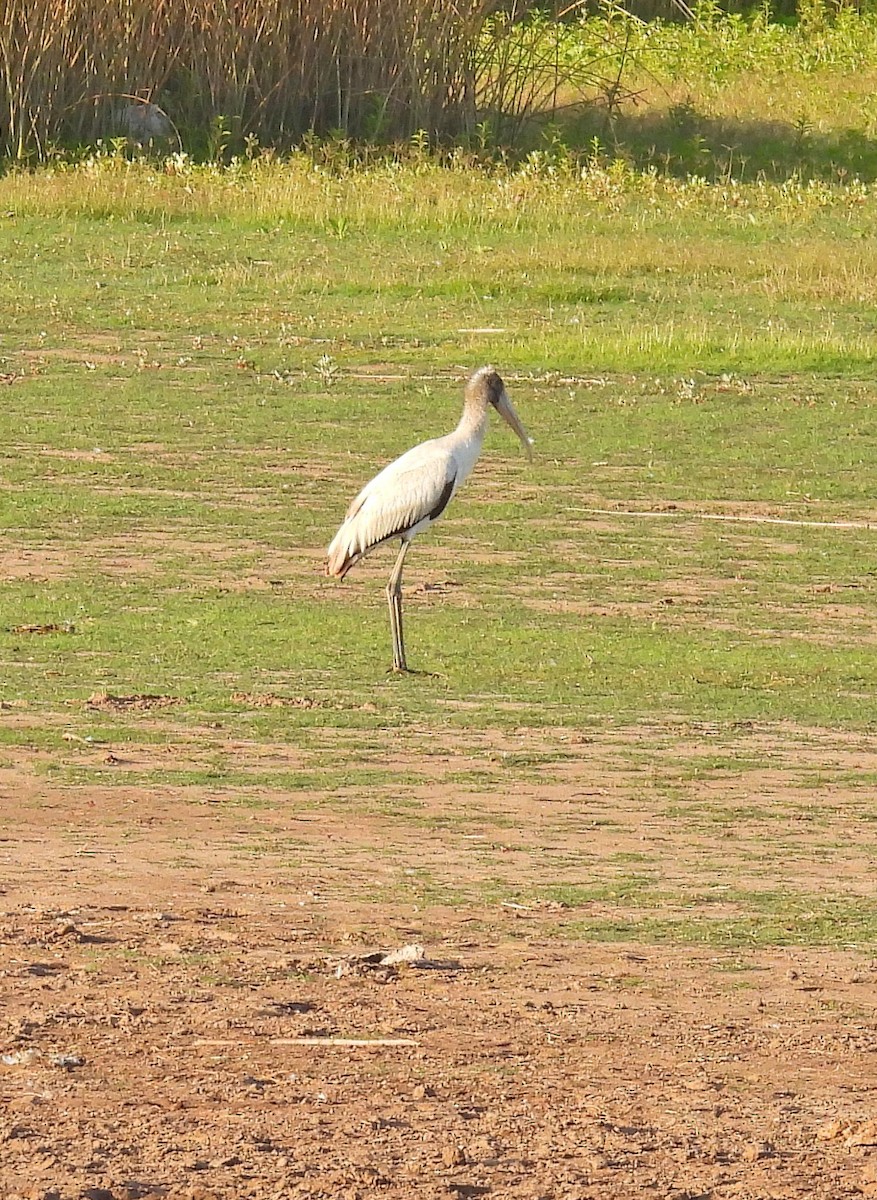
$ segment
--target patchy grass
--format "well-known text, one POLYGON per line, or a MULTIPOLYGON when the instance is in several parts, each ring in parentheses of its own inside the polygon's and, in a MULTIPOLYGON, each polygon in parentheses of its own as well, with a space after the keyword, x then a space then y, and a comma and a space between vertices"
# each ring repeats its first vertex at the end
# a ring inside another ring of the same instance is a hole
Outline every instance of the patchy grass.
MULTIPOLYGON (((872 942, 860 857, 874 819, 861 783, 874 778, 874 500, 868 465, 875 438, 872 228, 877 199, 863 186, 678 183, 619 169, 440 170, 428 161, 328 172, 300 158, 219 172, 177 163, 173 173, 107 158, 76 171, 8 176, 0 182, 0 296, 9 315, 2 334, 0 637, 3 770, 23 762, 42 787, 125 795, 147 788, 178 803, 217 804, 249 820, 312 813, 374 822, 374 855, 383 872, 372 894, 431 907, 544 901, 573 906, 557 924, 561 935, 749 945, 872 942), (352 493, 381 464, 416 440, 454 426, 467 371, 494 359, 538 445, 532 467, 496 427, 470 485, 406 565, 409 659, 428 674, 393 678, 383 590, 390 558, 376 553, 341 586, 321 575, 322 554, 352 493), (430 853, 401 880, 391 869, 414 834, 430 853), (731 913, 703 900, 711 871, 737 893, 731 913), (592 782, 590 739, 625 730, 624 745, 608 747, 592 782), (854 868, 856 897, 838 899, 836 870, 854 868), (539 844, 524 853, 515 831, 533 827, 539 844), (123 698, 173 699, 162 707, 123 698)), ((240 835, 247 854, 285 854, 282 841, 240 835)), ((296 861, 322 871, 322 852, 295 846, 296 861)))
POLYGON ((719 949, 763 948, 769 946, 827 946, 851 950, 866 950, 877 942, 877 929, 871 900, 849 902, 843 895, 799 898, 785 894, 771 894, 751 897, 754 911, 732 916, 712 916, 694 911, 682 916, 648 915, 617 919, 576 920, 565 927, 566 937, 572 934, 600 941, 632 941, 700 945, 706 945, 719 949))

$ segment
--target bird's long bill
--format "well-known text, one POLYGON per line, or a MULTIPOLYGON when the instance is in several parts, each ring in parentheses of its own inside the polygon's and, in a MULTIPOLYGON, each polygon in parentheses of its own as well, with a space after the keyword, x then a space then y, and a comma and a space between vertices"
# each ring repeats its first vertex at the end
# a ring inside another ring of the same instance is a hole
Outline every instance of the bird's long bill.
POLYGON ((519 438, 529 459, 533 458, 533 442, 513 406, 506 392, 503 391, 496 405, 496 409, 503 419, 513 430, 519 438))

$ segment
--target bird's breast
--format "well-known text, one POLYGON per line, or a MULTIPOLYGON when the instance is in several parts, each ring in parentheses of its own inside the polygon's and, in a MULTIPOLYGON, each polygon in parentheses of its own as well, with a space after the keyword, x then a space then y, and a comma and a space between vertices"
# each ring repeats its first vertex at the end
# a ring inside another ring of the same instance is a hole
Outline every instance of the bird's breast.
POLYGON ((452 456, 455 467, 455 488, 459 488, 464 481, 472 471, 479 456, 483 440, 483 435, 479 436, 474 434, 468 437, 458 439, 452 449, 452 456))

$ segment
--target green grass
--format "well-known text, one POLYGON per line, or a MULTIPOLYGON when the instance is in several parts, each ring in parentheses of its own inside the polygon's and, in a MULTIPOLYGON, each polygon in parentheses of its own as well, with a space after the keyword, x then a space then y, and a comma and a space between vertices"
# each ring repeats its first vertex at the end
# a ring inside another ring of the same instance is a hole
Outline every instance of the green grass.
MULTIPOLYGON (((869 743, 875 721, 873 472, 875 359, 873 230, 877 198, 861 185, 727 184, 666 180, 618 167, 443 168, 424 160, 331 172, 302 157, 220 171, 178 162, 172 173, 115 159, 1 180, 0 505, 0 747, 10 763, 24 756, 47 787, 148 789, 250 816, 314 809, 425 838, 438 857, 407 878, 369 883, 377 902, 495 906, 515 897, 568 904, 560 936, 706 942, 711 945, 872 944, 875 933, 865 897, 840 898, 825 873, 787 885, 770 874, 854 851, 872 817, 857 795, 875 764, 777 762, 757 739, 769 727, 780 749, 789 730, 869 743), (503 428, 494 427, 473 480, 406 563, 408 659, 429 674, 391 677, 384 594, 389 554, 375 554, 342 585, 321 576, 322 553, 355 490, 391 455, 456 423, 465 372, 491 358, 502 371, 538 451, 528 466, 503 428), (625 843, 643 801, 683 858, 672 887, 662 880, 661 846, 625 843), (703 901, 706 869, 726 852, 723 886, 748 865, 763 891, 739 890, 730 915, 703 901), (604 801, 587 788, 589 735, 628 739, 601 767, 626 781, 604 801), (540 858, 514 859, 521 804, 545 800, 540 858), (93 693, 172 696, 169 707, 113 711, 87 704, 93 693), (777 804, 757 790, 773 768, 793 792, 777 804), (15 626, 70 622, 70 633, 16 633, 15 626), (691 752, 707 726, 716 740, 707 756, 691 752), (606 840, 592 862, 582 850, 595 830, 606 840), (439 861, 446 845, 475 873, 439 861), (636 744, 635 730, 659 729, 660 740, 636 744), (428 807, 427 790, 460 806, 428 807)), ((281 852, 268 836, 240 841, 249 856, 281 852)))
POLYGON ((874 103, 877 24, 874 13, 832 8, 817 1, 802 8, 797 23, 772 21, 767 8, 750 14, 722 14, 712 2, 696 4, 697 19, 688 22, 634 21, 615 13, 607 19, 589 17, 565 29, 558 51, 572 78, 575 66, 589 60, 607 64, 607 82, 586 91, 587 105, 568 87, 560 98, 566 102, 541 129, 542 144, 536 152, 551 157, 588 146, 590 151, 678 177, 693 175, 721 182, 744 179, 873 180, 877 177, 877 108, 874 103))
POLYGON ((877 927, 871 901, 848 904, 841 895, 833 898, 817 898, 815 911, 809 903, 805 912, 787 897, 778 898, 776 911, 768 914, 746 914, 729 918, 705 918, 700 914, 674 918, 663 916, 647 916, 642 918, 581 920, 568 923, 564 930, 565 936, 578 936, 600 941, 642 942, 663 944, 702 945, 725 951, 744 948, 761 949, 777 946, 823 946, 848 950, 867 950, 877 942, 877 927))

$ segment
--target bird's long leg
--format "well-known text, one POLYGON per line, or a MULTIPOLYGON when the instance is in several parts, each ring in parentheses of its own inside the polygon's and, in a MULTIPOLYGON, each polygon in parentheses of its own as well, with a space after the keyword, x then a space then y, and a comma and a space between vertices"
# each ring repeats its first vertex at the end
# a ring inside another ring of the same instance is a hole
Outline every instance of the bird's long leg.
POLYGON ((386 591, 389 607, 393 646, 393 670, 404 673, 408 670, 405 657, 402 624, 402 606, 401 579, 404 560, 410 544, 409 540, 403 540, 398 556, 389 580, 386 591))

